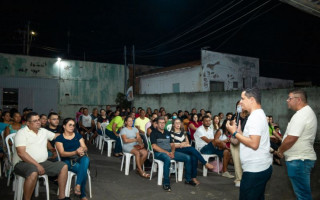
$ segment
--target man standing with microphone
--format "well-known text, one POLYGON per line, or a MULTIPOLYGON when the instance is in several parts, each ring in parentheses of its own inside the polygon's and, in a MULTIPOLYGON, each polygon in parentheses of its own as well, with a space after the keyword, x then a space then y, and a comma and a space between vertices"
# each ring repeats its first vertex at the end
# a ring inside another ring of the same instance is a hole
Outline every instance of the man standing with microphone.
POLYGON ((264 194, 267 181, 271 178, 272 170, 272 156, 269 152, 270 147, 269 130, 265 114, 261 107, 261 94, 258 88, 245 89, 241 94, 241 99, 240 104, 242 108, 250 113, 243 132, 241 129, 241 121, 239 121, 238 128, 235 122, 227 122, 227 130, 232 133, 233 137, 237 138, 240 143, 240 157, 243 173, 241 182, 239 200, 256 199, 264 199, 264 194))

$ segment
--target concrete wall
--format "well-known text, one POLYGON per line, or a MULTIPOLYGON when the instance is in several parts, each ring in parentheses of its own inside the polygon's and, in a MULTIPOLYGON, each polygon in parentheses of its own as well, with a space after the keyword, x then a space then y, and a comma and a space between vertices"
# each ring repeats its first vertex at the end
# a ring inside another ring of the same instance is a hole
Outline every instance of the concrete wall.
POLYGON ((169 93, 173 93, 173 84, 179 84, 179 88, 180 92, 198 92, 202 91, 201 86, 201 82, 200 78, 201 72, 201 66, 193 67, 187 68, 177 69, 173 71, 164 72, 157 74, 142 76, 140 78, 140 94, 156 94, 169 93))
POLYGON ((259 81, 258 86, 260 89, 267 89, 280 88, 290 88, 294 86, 294 81, 292 80, 288 80, 272 78, 264 77, 259 77, 259 81))
MULTIPOLYGON (((180 110, 190 110, 195 107, 198 111, 202 108, 210 110, 214 116, 220 112, 226 113, 229 112, 235 112, 235 104, 240 98, 241 91, 228 91, 226 92, 212 92, 168 94, 154 95, 135 95, 134 105, 136 108, 140 106, 144 108, 150 107, 153 109, 157 108, 158 110, 161 106, 165 107, 166 111, 171 113, 180 110)), ((267 115, 272 115, 276 123, 278 123, 283 133, 284 133, 288 123, 294 112, 287 108, 286 100, 288 96, 289 89, 274 89, 272 90, 262 90, 262 107, 267 115)), ((320 87, 314 88, 305 88, 306 92, 307 90, 309 104, 315 112, 318 119, 318 123, 317 140, 320 141, 320 101, 319 103, 320 95, 320 87)))
POLYGON ((90 62, 70 60, 63 60, 59 62, 53 58, 49 58, 25 56, 4 54, 0 54, 0 77, 17 77, 30 78, 53 79, 57 79, 59 84, 58 101, 58 112, 64 117, 74 116, 75 111, 79 109, 81 106, 96 107, 104 107, 108 104, 114 105, 117 93, 124 91, 124 65, 90 62))
POLYGON ((202 91, 210 91, 210 81, 224 82, 224 89, 225 91, 242 89, 245 85, 245 87, 252 87, 256 86, 258 80, 259 74, 259 59, 257 58, 248 57, 221 53, 204 50, 202 50, 201 53, 202 75, 203 88, 202 91), (233 87, 233 82, 238 82, 238 87, 236 88, 233 87), (245 84, 242 83, 244 79, 245 80, 245 84))

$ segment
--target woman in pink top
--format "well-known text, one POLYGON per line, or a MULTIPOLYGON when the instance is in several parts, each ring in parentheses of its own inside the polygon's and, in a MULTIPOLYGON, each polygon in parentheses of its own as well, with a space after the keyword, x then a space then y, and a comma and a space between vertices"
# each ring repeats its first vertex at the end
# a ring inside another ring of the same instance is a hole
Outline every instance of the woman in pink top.
POLYGON ((197 128, 201 126, 202 124, 202 122, 197 120, 199 119, 197 114, 192 114, 191 119, 190 123, 189 121, 189 127, 188 125, 190 132, 191 140, 194 140, 194 134, 197 128))

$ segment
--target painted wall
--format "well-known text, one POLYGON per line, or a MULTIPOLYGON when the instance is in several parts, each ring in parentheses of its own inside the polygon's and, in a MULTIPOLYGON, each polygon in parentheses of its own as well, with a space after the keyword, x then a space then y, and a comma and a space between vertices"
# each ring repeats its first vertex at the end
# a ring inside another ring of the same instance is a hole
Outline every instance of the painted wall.
POLYGON ((140 77, 140 94, 152 94, 173 93, 173 84, 179 84, 179 92, 201 92, 201 82, 200 78, 201 70, 201 66, 196 66, 198 67, 194 67, 179 69, 172 71, 164 72, 152 75, 149 75, 140 77))
MULTIPOLYGON (((163 107, 165 107, 166 111, 171 113, 180 110, 186 110, 191 111, 192 107, 198 109, 198 113, 201 108, 211 111, 214 116, 220 112, 226 113, 229 112, 235 112, 235 104, 240 98, 241 91, 227 91, 225 92, 214 92, 184 93, 153 95, 135 95, 134 105, 136 108, 140 106, 144 108, 150 107, 153 109, 163 107)), ((288 123, 294 112, 287 108, 286 100, 288 96, 289 89, 274 89, 270 90, 262 90, 262 107, 267 115, 273 115, 274 121, 278 123, 282 131, 284 133, 288 123)), ((320 87, 316 87, 314 88, 305 88, 308 95, 308 102, 316 114, 318 120, 317 139, 319 142, 320 138, 320 105, 319 101, 320 97, 320 87)))
POLYGON ((264 77, 259 77, 259 82, 258 86, 260 89, 264 89, 281 88, 290 88, 294 86, 294 81, 292 80, 288 80, 272 78, 264 77))
POLYGON ((104 106, 108 104, 114 105, 117 93, 124 91, 124 66, 117 64, 100 63, 69 60, 63 60, 58 63, 57 59, 49 58, 25 56, 5 54, 0 54, 0 77, 14 77, 35 78, 54 79, 58 80, 59 85, 58 100, 58 111, 62 117, 74 116, 75 111, 79 109, 81 106, 98 107, 104 106))
POLYGON ((259 59, 257 58, 248 57, 221 53, 204 50, 202 50, 201 53, 202 75, 201 80, 202 78, 203 86, 202 91, 210 91, 210 81, 224 82, 224 91, 243 89, 243 78, 245 81, 245 87, 253 87, 258 84, 259 70, 259 59), (233 88, 233 82, 238 82, 238 88, 233 88))

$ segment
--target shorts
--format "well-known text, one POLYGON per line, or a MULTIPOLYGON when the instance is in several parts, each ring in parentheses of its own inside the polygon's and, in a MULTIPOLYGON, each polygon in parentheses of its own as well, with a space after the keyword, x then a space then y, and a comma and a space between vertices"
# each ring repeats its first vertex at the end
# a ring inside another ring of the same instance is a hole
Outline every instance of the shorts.
MULTIPOLYGON (((14 166, 14 171, 16 174, 25 178, 29 177, 31 173, 36 172, 38 173, 38 170, 36 166, 30 163, 24 162, 25 161, 21 161, 14 166)), ((45 170, 45 174, 49 176, 58 176, 62 168, 66 165, 64 162, 59 161, 57 162, 45 161, 41 163, 39 163, 45 170)))
POLYGON ((209 143, 200 149, 200 152, 203 154, 215 154, 219 156, 219 158, 223 158, 223 151, 225 150, 219 150, 217 146, 216 148, 212 143, 213 142, 209 142, 209 143))

